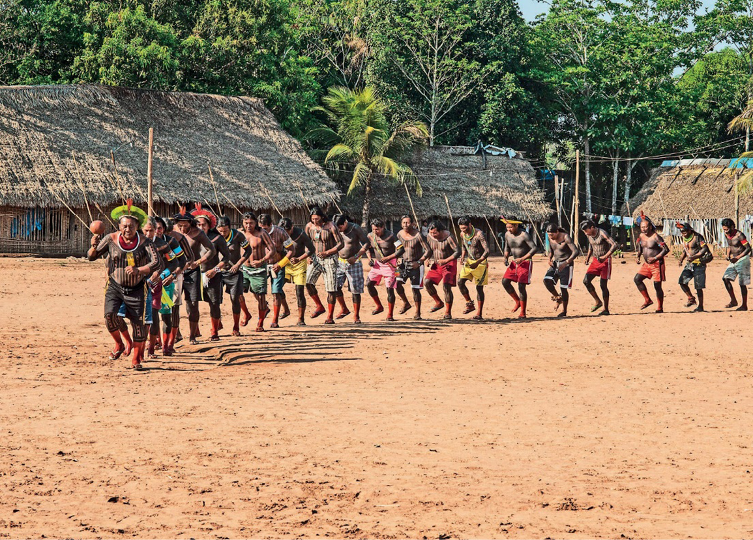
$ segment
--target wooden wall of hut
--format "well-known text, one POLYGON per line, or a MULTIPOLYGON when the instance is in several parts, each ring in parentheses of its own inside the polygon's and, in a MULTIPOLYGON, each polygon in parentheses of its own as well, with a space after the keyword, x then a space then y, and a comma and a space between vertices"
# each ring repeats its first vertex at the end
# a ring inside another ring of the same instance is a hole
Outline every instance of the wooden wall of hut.
MULTIPOLYGON (((16 207, 6 206, 0 207, 0 253, 10 254, 47 256, 51 257, 84 256, 89 247, 91 234, 84 224, 94 220, 101 220, 106 224, 106 232, 113 232, 116 228, 109 218, 111 211, 117 204, 106 207, 90 207, 91 219, 87 208, 73 208, 77 218, 67 208, 16 207)), ((252 211, 257 214, 269 213, 272 217, 276 224, 281 216, 274 208, 264 208, 254 209, 225 205, 218 209, 213 204, 209 209, 229 216, 234 227, 241 228, 242 213, 252 211)), ((284 216, 291 218, 297 226, 308 222, 308 211, 306 207, 296 207, 283 212, 284 216)), ((173 204, 157 203, 154 209, 157 215, 172 216, 179 211, 179 205, 173 204)))

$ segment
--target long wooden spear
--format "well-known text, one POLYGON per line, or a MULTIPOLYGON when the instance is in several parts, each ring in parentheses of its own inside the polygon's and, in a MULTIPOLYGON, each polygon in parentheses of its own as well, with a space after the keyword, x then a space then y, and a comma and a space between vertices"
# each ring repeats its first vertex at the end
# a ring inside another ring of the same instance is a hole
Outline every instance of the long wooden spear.
POLYGON ((208 164, 207 162, 210 179, 210 181, 212 185, 219 211, 222 212, 222 208, 219 199, 216 188, 216 185, 214 181, 211 166, 208 161, 208 164))

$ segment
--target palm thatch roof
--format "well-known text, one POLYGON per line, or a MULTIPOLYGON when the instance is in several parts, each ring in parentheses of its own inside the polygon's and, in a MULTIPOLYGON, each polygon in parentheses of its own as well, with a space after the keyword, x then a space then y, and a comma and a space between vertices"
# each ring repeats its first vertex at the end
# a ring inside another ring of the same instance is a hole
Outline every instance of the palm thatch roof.
MULTIPOLYGON (((553 211, 544 199, 544 192, 538 187, 533 168, 530 163, 519 155, 513 158, 503 155, 478 154, 475 147, 445 146, 436 146, 417 150, 407 161, 411 167, 423 190, 422 197, 410 192, 418 219, 430 216, 448 216, 446 196, 453 216, 494 217, 505 215, 536 221, 546 219, 553 211)), ((385 178, 377 178, 370 210, 371 216, 394 220, 405 214, 411 214, 410 202, 404 188, 396 185, 385 178)), ((359 190, 344 199, 344 206, 352 216, 360 216, 364 193, 359 190)))
MULTIPOLYGON (((717 166, 692 164, 690 165, 659 169, 655 180, 653 176, 631 201, 631 211, 635 217, 642 211, 647 215, 655 219, 660 218, 679 219, 687 216, 691 219, 717 219, 734 216, 735 204, 735 184, 736 174, 744 172, 739 169, 731 169, 723 165, 717 166)), ((741 195, 739 199, 740 215, 753 214, 753 195, 741 195)))
POLYGON ((238 206, 258 208, 270 206, 268 191, 277 206, 283 210, 302 205, 302 193, 309 203, 325 204, 338 197, 337 186, 305 153, 298 141, 284 131, 260 99, 188 93, 166 92, 88 85, 62 85, 29 87, 0 87, 0 205, 21 206, 61 206, 61 198, 70 206, 84 206, 84 188, 89 203, 108 204, 121 201, 121 194, 141 202, 146 199, 148 136, 149 127, 154 127, 154 157, 153 170, 155 202, 171 204, 181 201, 216 201, 208 170, 210 164, 222 204, 225 196, 238 206))

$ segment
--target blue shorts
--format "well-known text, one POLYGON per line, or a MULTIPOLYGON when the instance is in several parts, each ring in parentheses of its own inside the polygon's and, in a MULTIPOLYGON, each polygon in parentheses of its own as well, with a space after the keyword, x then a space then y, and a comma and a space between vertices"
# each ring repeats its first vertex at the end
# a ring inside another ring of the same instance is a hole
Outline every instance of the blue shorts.
POLYGON ((272 271, 273 265, 268 265, 268 274, 270 281, 271 285, 270 290, 271 294, 284 294, 283 288, 286 281, 286 273, 284 268, 281 268, 276 277, 274 277, 272 271))

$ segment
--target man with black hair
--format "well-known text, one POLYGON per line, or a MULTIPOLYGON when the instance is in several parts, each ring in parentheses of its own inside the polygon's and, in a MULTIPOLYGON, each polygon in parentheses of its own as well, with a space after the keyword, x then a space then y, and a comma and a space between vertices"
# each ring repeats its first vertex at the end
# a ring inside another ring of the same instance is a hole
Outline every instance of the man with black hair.
POLYGON ((730 297, 730 302, 724 307, 731 308, 738 306, 732 283, 739 277, 739 283, 741 295, 741 304, 736 311, 747 311, 747 287, 750 283, 751 279, 750 268, 750 261, 751 247, 745 235, 736 226, 734 221, 729 218, 722 219, 722 228, 725 234, 728 245, 726 252, 727 259, 730 263, 723 274, 723 281, 726 289, 730 297))
POLYGON ((429 312, 435 312, 445 307, 444 319, 452 319, 451 311, 453 302, 452 288, 457 284, 457 260, 460 255, 460 247, 441 221, 436 220, 429 224, 429 234, 427 238, 427 251, 420 260, 423 264, 429 258, 432 262, 425 276, 426 289, 436 304, 429 312), (435 286, 442 283, 445 299, 443 303, 439 297, 435 286))
POLYGON ((682 267, 685 260, 687 260, 679 279, 679 284, 688 299, 684 307, 690 307, 698 303, 695 312, 704 312, 703 304, 706 273, 706 266, 712 256, 704 237, 695 231, 689 223, 679 223, 675 225, 680 231, 683 243, 683 253, 678 265, 682 267), (697 296, 697 302, 688 285, 692 279, 697 296))
POLYGON ((284 291, 285 277, 285 271, 277 271, 274 267, 284 256, 286 249, 284 245, 289 239, 289 235, 280 227, 273 224, 270 214, 261 214, 259 217, 259 225, 268 233, 274 247, 274 251, 267 267, 273 299, 273 315, 270 328, 279 328, 278 320, 283 319, 290 315, 290 310, 287 303, 284 291), (281 307, 284 312, 280 315, 281 307))
POLYGON ((556 316, 566 318, 569 299, 569 290, 572 286, 574 260, 578 256, 579 252, 572 239, 563 228, 554 223, 550 223, 547 227, 546 232, 549 239, 549 249, 548 253, 550 266, 544 278, 544 283, 547 289, 551 293, 557 309, 562 305, 562 312, 556 316), (555 286, 559 281, 560 292, 558 293, 555 286))
POLYGON ((399 312, 401 314, 405 313, 412 307, 408 301, 404 289, 403 284, 410 280, 413 298, 416 309, 413 319, 421 321, 421 290, 424 286, 424 277, 425 267, 420 260, 428 248, 425 238, 417 227, 412 217, 404 214, 401 219, 402 230, 395 235, 402 244, 404 251, 397 268, 397 281, 395 290, 403 302, 403 306, 399 312))
POLYGON ((616 243, 607 232, 600 228, 591 220, 583 220, 580 225, 588 240, 589 246, 584 263, 588 266, 583 282, 586 288, 596 302, 590 312, 594 312, 603 306, 603 310, 598 315, 609 315, 609 304, 610 294, 608 288, 608 281, 611 277, 612 263, 612 255, 618 247, 616 243), (599 297, 592 282, 596 277, 600 277, 600 287, 602 292, 603 302, 599 297))
POLYGON ((316 249, 316 255, 312 258, 312 262, 307 269, 306 286, 310 296, 315 303, 316 307, 315 311, 311 314, 311 318, 315 318, 324 313, 325 310, 319 298, 315 285, 320 276, 324 275, 324 280, 328 303, 326 324, 334 324, 333 314, 337 296, 337 276, 338 260, 337 253, 343 248, 343 241, 340 233, 320 207, 316 206, 310 210, 310 221, 306 226, 305 231, 312 241, 316 249))
POLYGON ((229 266, 230 253, 223 237, 216 230, 217 217, 209 211, 202 209, 198 203, 192 213, 195 217, 199 226, 204 232, 213 244, 216 250, 216 255, 208 260, 201 268, 203 285, 203 300, 209 304, 210 312, 211 328, 210 341, 219 341, 218 331, 222 329, 221 316, 221 305, 223 298, 222 288, 223 284, 221 271, 229 266))
MULTIPOLYGON (((202 298, 202 267, 206 267, 208 261, 217 256, 217 248, 204 232, 197 225, 196 218, 182 206, 180 213, 176 214, 173 219, 176 227, 190 247, 191 262, 187 263, 184 269, 184 276, 183 289, 190 330, 188 342, 195 345, 200 334, 199 327, 199 303, 202 298)), ((178 329, 174 319, 173 329, 177 333, 178 329)))
POLYGON ((644 298, 644 303, 640 309, 645 309, 653 304, 644 283, 644 279, 652 279, 656 293, 658 306, 656 312, 663 313, 663 306, 664 294, 661 283, 666 280, 665 261, 665 256, 669 253, 669 249, 663 239, 657 232, 655 226, 648 217, 642 213, 638 220, 641 232, 638 238, 638 249, 636 263, 640 265, 640 259, 642 255, 645 262, 634 278, 634 282, 644 298))
POLYGON ((504 262, 507 268, 502 281, 503 287, 515 302, 512 313, 520 309, 519 318, 526 318, 527 298, 527 285, 531 283, 532 267, 532 258, 537 249, 530 235, 520 226, 522 222, 517 220, 501 218, 506 225, 506 232, 504 238, 504 262), (519 295, 515 291, 512 286, 513 282, 517 283, 519 295), (513 260, 509 261, 511 255, 513 260))
MULTIPOLYGON (((269 311, 266 299, 267 285, 267 266, 274 252, 274 247, 268 233, 263 229, 259 227, 257 216, 250 211, 243 215, 243 233, 249 243, 251 254, 242 267, 244 278, 244 291, 252 293, 257 300, 258 318, 256 332, 264 332, 264 320, 269 311)), ((249 318, 248 310, 243 310, 246 300, 241 300, 241 308, 246 319, 242 324, 246 324, 249 318)))
POLYGON ((380 219, 372 219, 371 224, 372 232, 367 235, 370 245, 368 252, 369 263, 371 267, 366 285, 370 295, 376 305, 375 310, 371 313, 375 315, 385 311, 379 297, 376 287, 383 280, 387 290, 388 312, 386 321, 394 321, 395 288, 396 284, 396 268, 397 260, 403 253, 402 245, 392 232, 386 229, 385 223, 380 219))
POLYGON ((229 216, 220 216, 217 222, 217 231, 225 240, 230 256, 227 262, 229 266, 222 271, 221 277, 226 293, 230 296, 232 309, 233 323, 232 336, 240 336, 241 297, 243 297, 244 287, 242 268, 251 255, 250 245, 243 233, 231 227, 231 222, 229 216))
POLYGON ((361 260, 363 256, 369 249, 369 239, 361 227, 354 223, 346 215, 337 215, 333 217, 333 222, 341 234, 343 242, 343 247, 338 254, 338 268, 337 279, 338 295, 337 300, 340 304, 341 311, 336 318, 340 319, 348 315, 349 311, 345 304, 342 289, 346 281, 351 292, 354 309, 354 323, 361 324, 360 315, 361 296, 364 290, 364 272, 361 260))
POLYGON ((177 325, 175 312, 179 312, 179 307, 182 294, 182 284, 184 267, 191 261, 190 248, 182 235, 176 231, 172 231, 172 225, 169 219, 156 216, 156 236, 166 243, 170 247, 164 253, 167 268, 171 269, 171 275, 162 282, 168 296, 173 302, 172 307, 163 302, 160 311, 163 323, 163 334, 162 338, 163 356, 171 356, 174 351, 175 327, 177 325))
POLYGON ((289 235, 289 240, 283 244, 287 251, 286 255, 272 267, 276 271, 285 271, 286 279, 294 284, 298 309, 298 318, 297 325, 302 326, 306 325, 305 320, 306 299, 305 295, 306 277, 309 258, 315 255, 315 246, 304 230, 293 226, 292 220, 288 218, 281 218, 278 225, 289 235))
POLYGON ((485 298, 484 291, 484 286, 488 284, 488 263, 489 247, 485 238, 483 231, 477 229, 473 226, 469 217, 462 217, 457 220, 461 236, 461 268, 458 283, 458 287, 466 302, 465 314, 471 313, 476 307, 473 302, 466 284, 470 279, 474 280, 476 287, 478 310, 473 318, 477 320, 483 319, 483 307, 485 298))

